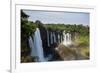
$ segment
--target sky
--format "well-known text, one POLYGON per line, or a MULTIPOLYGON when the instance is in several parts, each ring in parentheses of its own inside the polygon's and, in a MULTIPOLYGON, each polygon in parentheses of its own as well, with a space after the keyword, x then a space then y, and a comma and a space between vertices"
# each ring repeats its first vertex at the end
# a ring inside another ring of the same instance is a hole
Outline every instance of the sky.
POLYGON ((90 18, 89 13, 74 12, 61 12, 47 11, 43 11, 29 10, 23 10, 28 16, 29 14, 29 16, 28 20, 31 21, 35 22, 36 20, 40 20, 41 22, 45 24, 48 23, 53 23, 58 24, 56 23, 69 24, 78 24, 89 25, 89 16, 90 18))

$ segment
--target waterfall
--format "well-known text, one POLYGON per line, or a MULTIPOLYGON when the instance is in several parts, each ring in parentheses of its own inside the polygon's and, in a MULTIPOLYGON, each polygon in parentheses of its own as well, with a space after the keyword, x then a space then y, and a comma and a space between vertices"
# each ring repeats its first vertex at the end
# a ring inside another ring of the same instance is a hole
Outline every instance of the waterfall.
POLYGON ((63 41, 63 37, 61 33, 61 43, 63 41))
POLYGON ((69 44, 70 46, 71 42, 71 34, 69 33, 65 34, 67 35, 67 44, 69 44))
POLYGON ((47 29, 47 38, 48 48, 50 46, 49 35, 49 31, 47 29))
POLYGON ((56 43, 56 37, 54 32, 53 31, 54 43, 56 43))
POLYGON ((60 43, 60 35, 58 33, 58 43, 60 43))
POLYGON ((52 45, 53 43, 53 36, 52 31, 50 36, 51 42, 52 45))
POLYGON ((29 40, 29 47, 31 48, 32 52, 31 56, 32 54, 35 58, 37 55, 36 50, 33 45, 34 45, 32 37, 30 35, 29 40), (34 51, 33 52, 33 50, 34 50, 34 51))
POLYGON ((71 34, 69 33, 66 34, 64 30, 63 34, 64 38, 63 44, 66 46, 71 45, 71 34))
POLYGON ((34 44, 31 36, 29 38, 29 43, 31 50, 31 55, 32 57, 36 57, 37 59, 35 60, 41 62, 45 61, 44 57, 43 53, 44 55, 43 51, 42 42, 40 34, 40 32, 39 28, 36 28, 36 30, 34 34, 34 44))
POLYGON ((67 40, 66 35, 64 30, 63 35, 64 35, 64 39, 63 44, 66 45, 67 44, 67 40))

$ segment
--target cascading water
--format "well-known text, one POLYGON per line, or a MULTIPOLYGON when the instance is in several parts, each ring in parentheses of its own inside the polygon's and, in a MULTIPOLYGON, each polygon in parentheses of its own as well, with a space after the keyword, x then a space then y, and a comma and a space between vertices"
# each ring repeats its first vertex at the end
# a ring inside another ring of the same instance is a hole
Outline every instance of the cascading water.
POLYGON ((60 43, 60 35, 58 33, 58 43, 60 43))
POLYGON ((64 35, 64 39, 63 44, 66 45, 67 44, 67 40, 66 35, 64 30, 63 35, 64 35))
POLYGON ((52 45, 53 43, 53 35, 51 31, 51 37, 50 35, 51 43, 52 45))
POLYGON ((33 45, 34 45, 32 37, 30 35, 29 40, 29 45, 31 49, 32 50, 31 55, 32 56, 36 57, 37 55, 36 50, 33 45))
POLYGON ((71 45, 71 34, 69 33, 66 34, 64 30, 63 34, 64 38, 63 44, 66 46, 71 45))
POLYGON ((69 33, 66 34, 67 38, 67 44, 70 45, 71 43, 71 34, 69 33))
POLYGON ((56 38, 55 33, 53 33, 54 41, 55 44, 56 42, 56 38))
POLYGON ((47 36, 48 48, 50 46, 49 35, 49 31, 47 29, 47 36))
POLYGON ((38 59, 36 61, 42 62, 46 60, 45 59, 43 53, 42 41, 41 38, 39 28, 36 28, 36 30, 34 34, 34 44, 31 36, 29 38, 29 43, 31 50, 31 55, 32 57, 36 57, 38 59))

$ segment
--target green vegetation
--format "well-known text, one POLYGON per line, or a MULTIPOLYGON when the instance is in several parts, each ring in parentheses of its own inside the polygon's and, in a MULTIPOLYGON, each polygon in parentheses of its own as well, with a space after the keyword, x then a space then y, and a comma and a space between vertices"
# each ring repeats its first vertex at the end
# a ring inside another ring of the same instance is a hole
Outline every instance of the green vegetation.
POLYGON ((89 36, 85 35, 87 36, 78 35, 75 41, 75 43, 79 44, 80 46, 84 45, 82 46, 88 46, 89 44, 89 36))
POLYGON ((89 26, 84 26, 81 24, 75 25, 77 24, 44 24, 44 27, 48 28, 46 29, 57 30, 65 30, 66 32, 70 31, 71 32, 76 32, 81 34, 79 35, 89 35, 89 26))

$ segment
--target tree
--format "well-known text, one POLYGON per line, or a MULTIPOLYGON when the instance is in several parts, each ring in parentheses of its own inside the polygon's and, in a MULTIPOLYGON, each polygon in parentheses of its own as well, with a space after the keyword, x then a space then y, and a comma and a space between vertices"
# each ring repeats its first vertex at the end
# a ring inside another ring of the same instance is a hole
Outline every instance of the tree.
POLYGON ((28 18, 30 16, 26 14, 25 14, 22 9, 21 11, 21 18, 28 18))

